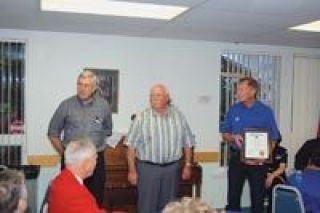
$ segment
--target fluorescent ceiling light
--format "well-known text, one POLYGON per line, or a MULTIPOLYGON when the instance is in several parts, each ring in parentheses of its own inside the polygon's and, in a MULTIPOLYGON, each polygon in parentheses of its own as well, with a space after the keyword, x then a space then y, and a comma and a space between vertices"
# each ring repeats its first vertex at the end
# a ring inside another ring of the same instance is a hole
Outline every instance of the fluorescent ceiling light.
POLYGON ((80 13, 101 15, 105 15, 120 16, 141 18, 160 19, 169 20, 179 15, 188 9, 187 7, 176 6, 160 5, 153 4, 149 3, 140 3, 119 1, 105 0, 41 0, 41 10, 46 11, 64 12, 75 13, 80 13))
POLYGON ((290 28, 288 28, 292 30, 305 31, 316 32, 320 32, 320 20, 316 21, 314 21, 309 23, 296 26, 290 28))

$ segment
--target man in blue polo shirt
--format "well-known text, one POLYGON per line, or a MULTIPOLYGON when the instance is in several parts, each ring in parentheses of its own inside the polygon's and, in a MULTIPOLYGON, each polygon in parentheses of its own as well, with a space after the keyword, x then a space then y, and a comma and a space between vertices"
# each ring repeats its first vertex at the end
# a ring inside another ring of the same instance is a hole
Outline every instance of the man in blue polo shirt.
POLYGON ((222 139, 230 144, 231 154, 231 158, 229 163, 228 176, 228 203, 226 207, 228 212, 241 212, 241 197, 244 183, 246 178, 248 178, 250 188, 251 206, 251 213, 259 213, 263 212, 263 205, 265 186, 265 179, 267 172, 267 167, 262 160, 248 160, 244 161, 240 159, 240 151, 243 147, 243 137, 245 129, 263 129, 269 131, 271 140, 273 144, 280 139, 280 134, 274 118, 272 110, 264 104, 256 99, 257 92, 259 87, 257 81, 251 77, 245 77, 240 80, 237 92, 238 94, 239 102, 232 106, 226 115, 222 129, 222 139))

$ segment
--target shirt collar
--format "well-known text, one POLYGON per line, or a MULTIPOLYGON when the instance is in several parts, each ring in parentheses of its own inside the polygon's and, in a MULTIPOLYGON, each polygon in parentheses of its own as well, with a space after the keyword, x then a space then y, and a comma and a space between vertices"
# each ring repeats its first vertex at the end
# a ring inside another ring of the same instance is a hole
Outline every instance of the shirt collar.
POLYGON ((78 176, 74 174, 75 177, 80 184, 83 185, 83 181, 82 178, 81 178, 78 176))
POLYGON ((160 113, 156 111, 151 107, 152 115, 155 116, 159 116, 163 117, 167 116, 171 113, 172 109, 173 106, 170 104, 169 104, 166 111, 164 113, 160 113))
POLYGON ((78 96, 76 96, 78 101, 79 101, 80 104, 85 106, 86 105, 92 104, 95 100, 96 98, 94 94, 93 96, 90 100, 86 101, 81 100, 78 96))
POLYGON ((250 107, 246 106, 243 102, 240 102, 241 106, 246 109, 251 109, 255 107, 257 105, 258 101, 259 100, 255 100, 255 101, 250 107))

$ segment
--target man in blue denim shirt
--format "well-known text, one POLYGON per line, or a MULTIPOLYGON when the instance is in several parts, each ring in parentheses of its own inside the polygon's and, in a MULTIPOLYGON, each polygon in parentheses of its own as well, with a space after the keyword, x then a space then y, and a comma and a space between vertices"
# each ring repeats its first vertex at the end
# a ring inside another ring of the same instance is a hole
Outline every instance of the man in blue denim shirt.
POLYGON ((86 70, 79 75, 77 82, 77 95, 71 97, 63 101, 55 112, 50 122, 48 132, 48 136, 53 146, 62 158, 62 167, 64 167, 63 156, 65 146, 73 139, 85 136, 91 138, 97 148, 98 154, 97 165, 92 176, 83 181, 89 190, 95 197, 99 206, 102 207, 103 201, 105 176, 104 161, 104 150, 106 147, 106 138, 112 134, 112 120, 110 107, 107 101, 105 100, 96 92, 97 88, 97 77, 93 72, 86 70))
POLYGON ((256 100, 256 96, 258 89, 258 84, 256 80, 250 77, 240 79, 239 87, 237 91, 238 93, 239 102, 230 108, 225 118, 222 129, 223 140, 229 143, 231 148, 231 157, 228 170, 228 203, 226 207, 228 212, 241 212, 241 207, 240 205, 243 186, 246 178, 248 178, 250 188, 251 206, 251 213, 259 213, 263 212, 263 205, 265 186, 265 179, 267 172, 267 167, 262 160, 252 160, 240 161, 240 151, 243 147, 243 136, 246 129, 254 128, 259 129, 264 129, 270 131, 270 138, 273 143, 281 138, 271 109, 260 101, 256 100))

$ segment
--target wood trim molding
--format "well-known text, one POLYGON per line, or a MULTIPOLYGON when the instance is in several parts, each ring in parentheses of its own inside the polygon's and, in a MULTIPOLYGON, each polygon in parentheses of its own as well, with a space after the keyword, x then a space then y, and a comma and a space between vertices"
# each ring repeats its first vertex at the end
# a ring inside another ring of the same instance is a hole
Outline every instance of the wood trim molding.
POLYGON ((218 152, 195 152, 194 155, 194 161, 201 163, 202 162, 218 162, 220 158, 220 153, 218 152))
POLYGON ((57 165, 60 161, 60 156, 56 155, 32 155, 27 157, 27 161, 29 165, 38 165, 46 167, 53 167, 57 165))

